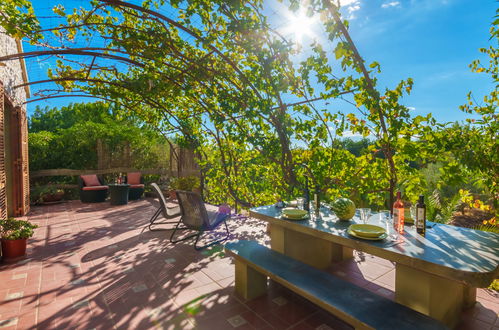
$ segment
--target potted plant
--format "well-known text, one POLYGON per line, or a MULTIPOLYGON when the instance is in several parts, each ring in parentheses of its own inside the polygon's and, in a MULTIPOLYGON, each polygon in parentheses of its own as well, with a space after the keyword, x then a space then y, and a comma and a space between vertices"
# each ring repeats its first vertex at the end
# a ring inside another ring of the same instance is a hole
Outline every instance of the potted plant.
POLYGON ((14 218, 9 218, 6 220, 0 220, 0 234, 2 251, 3 261, 9 262, 16 261, 25 257, 26 253, 27 239, 34 235, 34 229, 38 227, 38 226, 28 221, 22 220, 18 220, 14 218))
POLYGON ((32 189, 30 193, 31 199, 33 204, 46 204, 55 203, 61 201, 64 196, 64 190, 59 188, 54 185, 44 185, 46 186, 37 185, 32 189))

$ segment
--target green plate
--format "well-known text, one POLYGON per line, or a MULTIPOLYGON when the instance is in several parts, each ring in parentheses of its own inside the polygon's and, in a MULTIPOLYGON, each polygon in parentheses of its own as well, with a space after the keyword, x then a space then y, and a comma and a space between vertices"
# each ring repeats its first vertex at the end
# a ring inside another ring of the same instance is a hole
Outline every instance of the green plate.
POLYGON ((282 215, 287 218, 294 219, 301 219, 308 215, 308 212, 305 210, 298 209, 294 208, 284 208, 282 211, 282 215))
POLYGON ((375 238, 379 237, 386 232, 384 228, 375 225, 365 224, 354 224, 349 227, 349 228, 352 232, 353 231, 356 235, 364 237, 375 238))
POLYGON ((378 237, 366 237, 357 235, 356 233, 349 228, 347 232, 348 232, 348 234, 352 236, 360 239, 369 240, 375 240, 373 241, 382 240, 389 236, 386 233, 386 232, 378 237))
POLYGON ((309 217, 307 213, 306 215, 300 218, 291 218, 284 216, 286 215, 281 215, 281 218, 286 220, 290 220, 299 221, 309 219, 309 217))

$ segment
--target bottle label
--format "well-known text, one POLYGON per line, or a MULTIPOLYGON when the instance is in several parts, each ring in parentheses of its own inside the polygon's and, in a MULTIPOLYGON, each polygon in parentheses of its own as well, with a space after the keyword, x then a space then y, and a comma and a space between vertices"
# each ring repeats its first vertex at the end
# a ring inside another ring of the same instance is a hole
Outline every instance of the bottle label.
POLYGON ((400 219, 399 213, 399 209, 395 208, 393 210, 393 225, 396 230, 398 230, 399 222, 399 217, 400 219))
POLYGON ((404 221, 405 223, 404 214, 404 209, 403 207, 398 209, 398 223, 397 228, 399 233, 402 234, 404 233, 404 221))
POLYGON ((416 222, 417 228, 423 228, 424 224, 424 217, 425 209, 423 208, 418 208, 417 210, 417 214, 416 218, 417 218, 416 222))

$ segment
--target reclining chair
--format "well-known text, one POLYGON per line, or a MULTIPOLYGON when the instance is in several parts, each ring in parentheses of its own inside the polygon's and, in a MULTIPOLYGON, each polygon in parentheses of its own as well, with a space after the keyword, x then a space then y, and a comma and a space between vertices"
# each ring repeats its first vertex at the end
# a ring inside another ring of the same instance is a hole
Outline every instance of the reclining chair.
POLYGON ((230 218, 230 214, 223 212, 215 212, 206 210, 205 205, 200 195, 194 192, 186 191, 176 191, 177 198, 179 203, 181 213, 181 217, 174 230, 170 238, 170 242, 175 243, 195 237, 194 247, 196 250, 200 250, 225 240, 229 237, 229 230, 225 219, 230 218), (197 245, 200 238, 205 231, 214 231, 222 222, 225 224, 226 234, 219 238, 215 238, 205 245, 200 247, 197 245), (185 229, 196 231, 194 234, 175 240, 174 237, 177 231, 185 229), (181 222, 184 226, 180 227, 181 222))
POLYGON ((177 218, 180 214, 180 209, 178 206, 172 207, 168 207, 166 200, 160 188, 156 183, 152 183, 151 185, 157 196, 159 200, 160 205, 150 220, 149 229, 151 231, 158 231, 169 230, 172 228, 164 229, 153 229, 153 225, 166 224, 173 224, 178 222, 178 220, 170 221, 156 222, 161 214, 165 219, 170 219, 177 218))

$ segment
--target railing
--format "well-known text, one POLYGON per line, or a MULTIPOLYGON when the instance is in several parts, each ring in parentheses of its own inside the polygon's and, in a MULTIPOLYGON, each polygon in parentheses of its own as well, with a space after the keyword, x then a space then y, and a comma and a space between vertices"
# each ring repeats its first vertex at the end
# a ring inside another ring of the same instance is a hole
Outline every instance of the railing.
MULTIPOLYGON (((93 174, 101 174, 120 173, 139 172, 143 175, 157 174, 172 177, 199 176, 200 174, 199 170, 194 170, 172 171, 168 169, 140 169, 119 167, 117 168, 94 170, 85 170, 63 169, 51 169, 35 171, 30 172, 30 179, 51 176, 75 176, 93 174)), ((55 186, 62 189, 71 189, 78 188, 78 184, 68 184, 57 183, 49 185, 42 185, 42 187, 47 186, 55 186)))
POLYGON ((144 175, 154 174, 165 175, 173 177, 194 176, 199 176, 199 170, 184 170, 179 172, 166 169, 146 169, 124 168, 119 167, 119 168, 104 169, 96 170, 85 170, 63 169, 51 169, 35 171, 30 172, 30 178, 34 178, 50 176, 73 176, 93 174, 125 173, 132 172, 140 172, 144 175))

